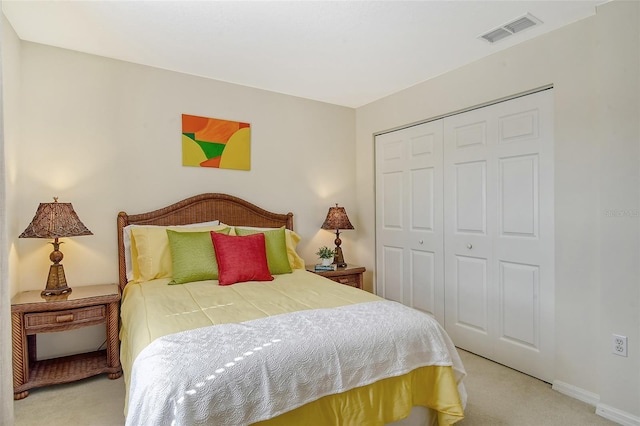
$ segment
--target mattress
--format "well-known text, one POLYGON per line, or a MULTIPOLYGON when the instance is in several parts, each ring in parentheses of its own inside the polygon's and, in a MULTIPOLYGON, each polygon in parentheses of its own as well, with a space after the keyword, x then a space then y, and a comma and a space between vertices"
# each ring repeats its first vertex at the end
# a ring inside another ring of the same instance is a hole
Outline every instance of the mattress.
MULTIPOLYGON (((365 291, 342 285, 301 269, 296 269, 290 274, 275 275, 273 281, 239 283, 229 286, 219 286, 216 281, 201 281, 178 285, 167 285, 170 279, 160 279, 139 283, 129 282, 124 290, 121 311, 121 358, 127 391, 127 402, 131 393, 130 384, 136 358, 155 341, 187 331, 227 324, 251 323, 260 319, 305 311, 317 311, 373 302, 382 302, 381 298, 365 291)), ((434 365, 417 368, 405 374, 395 375, 370 384, 333 395, 325 395, 312 402, 259 423, 264 425, 295 424, 310 418, 319 419, 326 418, 328 424, 340 418, 342 424, 383 424, 399 420, 409 415, 412 405, 422 405, 434 411, 440 424, 452 424, 462 418, 465 396, 462 381, 464 369, 454 348, 449 345, 450 365, 434 365), (423 386, 415 386, 414 383, 427 383, 423 386)), ((352 356, 363 356, 355 352, 352 356)))

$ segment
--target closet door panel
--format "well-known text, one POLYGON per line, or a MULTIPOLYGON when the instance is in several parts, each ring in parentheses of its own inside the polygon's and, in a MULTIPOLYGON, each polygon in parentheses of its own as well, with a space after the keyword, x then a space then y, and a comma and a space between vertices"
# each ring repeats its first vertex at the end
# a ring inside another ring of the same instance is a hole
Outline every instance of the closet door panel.
POLYGON ((455 283, 456 301, 456 306, 454 312, 456 323, 470 330, 486 334, 488 329, 488 319, 487 315, 488 309, 487 268, 487 259, 460 255, 455 257, 455 267, 453 279, 455 283))
POLYGON ((524 345, 535 350, 539 348, 540 322, 540 313, 536 302, 539 291, 539 266, 522 264, 502 261, 499 265, 499 272, 502 316, 500 320, 500 327, 499 334, 501 339, 508 340, 519 345, 524 345))
POLYGON ((383 275, 383 284, 381 290, 381 296, 387 299, 399 302, 404 304, 404 271, 403 248, 391 245, 387 245, 383 247, 381 268, 379 270, 383 275))
POLYGON ((455 222, 456 232, 460 234, 465 233, 484 235, 486 234, 486 161, 472 161, 474 162, 456 163, 453 175, 455 182, 453 181, 455 222))
POLYGON ((539 214, 538 155, 527 155, 525 156, 503 158, 499 160, 498 197, 498 216, 500 236, 504 237, 511 236, 536 238, 539 233, 539 214))
POLYGON ((423 311, 432 313, 436 311, 435 304, 436 304, 435 293, 435 252, 416 250, 411 250, 410 268, 411 272, 411 278, 413 293, 413 306, 423 311))

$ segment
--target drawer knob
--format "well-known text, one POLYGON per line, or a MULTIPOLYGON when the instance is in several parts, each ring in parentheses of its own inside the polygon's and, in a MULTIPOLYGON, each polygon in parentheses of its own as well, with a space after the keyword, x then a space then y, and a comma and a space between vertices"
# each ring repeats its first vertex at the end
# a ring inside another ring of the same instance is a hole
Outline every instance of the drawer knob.
POLYGON ((56 322, 59 323, 71 322, 74 318, 73 314, 68 314, 66 315, 62 315, 56 316, 56 322))
POLYGON ((349 279, 345 278, 339 278, 339 282, 342 284, 345 284, 349 282, 349 279))

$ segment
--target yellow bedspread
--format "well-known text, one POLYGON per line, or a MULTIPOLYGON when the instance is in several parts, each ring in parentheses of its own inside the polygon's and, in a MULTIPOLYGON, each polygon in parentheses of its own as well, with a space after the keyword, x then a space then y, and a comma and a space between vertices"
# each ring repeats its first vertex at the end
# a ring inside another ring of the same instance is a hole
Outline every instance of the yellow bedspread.
MULTIPOLYGON (((297 269, 291 274, 276 275, 273 281, 240 283, 229 286, 218 286, 216 281, 203 281, 177 285, 167 285, 169 279, 161 279, 140 283, 129 283, 125 288, 121 309, 121 359, 128 394, 132 366, 137 354, 156 338, 184 330, 227 323, 241 322, 301 310, 337 307, 350 304, 380 300, 378 296, 358 289, 336 283, 304 270, 297 269)), ((463 418, 463 410, 458 391, 457 380, 452 367, 422 367, 406 375, 387 379, 377 383, 337 395, 331 395, 260 424, 269 425, 299 424, 313 418, 314 424, 333 423, 336 417, 341 418, 341 424, 384 424, 407 417, 413 405, 421 405, 438 411, 439 425, 452 424, 463 418)))

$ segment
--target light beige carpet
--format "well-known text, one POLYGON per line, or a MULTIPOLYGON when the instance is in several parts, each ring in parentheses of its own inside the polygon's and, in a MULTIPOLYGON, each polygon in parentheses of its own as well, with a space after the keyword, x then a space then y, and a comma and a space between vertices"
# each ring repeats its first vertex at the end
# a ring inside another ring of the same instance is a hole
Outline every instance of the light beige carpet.
POLYGON ((462 426, 484 425, 491 426, 570 426, 615 425, 616 423, 607 420, 595 414, 595 407, 554 391, 549 384, 473 354, 460 350, 459 352, 468 375, 465 382, 469 396, 464 419, 456 424, 462 426))
MULTIPOLYGON (((463 426, 564 426, 615 425, 596 415, 594 407, 553 391, 551 385, 464 351, 459 351, 469 377, 465 381, 469 397, 465 419, 457 424, 463 426)), ((104 375, 73 383, 32 390, 26 399, 15 401, 15 426, 65 426, 72 425, 95 426, 119 426, 124 424, 123 410, 124 404, 124 379, 110 380, 104 375)))

